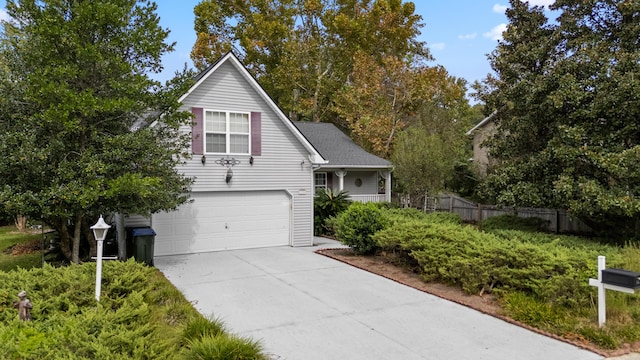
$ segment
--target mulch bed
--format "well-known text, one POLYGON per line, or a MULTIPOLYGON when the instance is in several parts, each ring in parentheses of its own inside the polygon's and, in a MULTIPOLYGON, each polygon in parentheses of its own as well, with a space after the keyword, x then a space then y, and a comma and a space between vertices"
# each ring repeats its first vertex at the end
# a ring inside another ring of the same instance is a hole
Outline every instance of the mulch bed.
POLYGON ((35 239, 27 242, 19 243, 6 249, 3 253, 15 256, 29 254, 40 251, 41 249, 41 239, 35 239))
POLYGON ((621 349, 613 350, 600 349, 593 344, 578 336, 574 339, 570 339, 546 332, 516 321, 506 316, 501 306, 491 294, 485 294, 481 296, 467 294, 459 288, 431 282, 425 282, 416 272, 398 265, 392 256, 383 256, 379 255, 365 256, 356 255, 349 249, 322 249, 315 252, 361 269, 384 277, 410 287, 471 308, 540 334, 571 344, 606 357, 621 356, 636 351, 640 351, 640 343, 630 344, 625 344, 621 349))

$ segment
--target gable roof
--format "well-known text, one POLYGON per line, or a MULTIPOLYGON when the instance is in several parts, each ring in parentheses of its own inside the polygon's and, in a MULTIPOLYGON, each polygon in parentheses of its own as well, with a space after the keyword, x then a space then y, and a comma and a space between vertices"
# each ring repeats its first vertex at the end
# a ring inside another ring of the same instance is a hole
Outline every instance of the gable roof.
POLYGON ((466 135, 471 135, 478 129, 483 127, 490 122, 494 118, 498 111, 496 110, 490 114, 490 115, 485 118, 475 126, 466 133, 466 135))
POLYGON ((310 154, 309 159, 312 163, 322 164, 327 162, 320 154, 292 123, 269 95, 264 90, 235 55, 233 52, 228 52, 200 73, 194 79, 195 83, 191 86, 189 90, 177 100, 182 103, 188 96, 204 82, 223 64, 228 62, 234 66, 242 76, 274 112, 278 118, 287 127, 310 154))
POLYGON ((359 146, 353 140, 334 125, 330 123, 300 122, 292 122, 328 162, 324 167, 374 168, 387 169, 392 167, 392 163, 375 155, 369 153, 359 146))

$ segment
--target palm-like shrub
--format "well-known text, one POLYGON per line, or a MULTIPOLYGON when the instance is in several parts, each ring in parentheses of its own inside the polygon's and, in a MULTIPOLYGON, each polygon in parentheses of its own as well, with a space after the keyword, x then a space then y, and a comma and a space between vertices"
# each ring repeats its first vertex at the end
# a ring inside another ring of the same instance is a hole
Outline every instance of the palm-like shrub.
POLYGON ((339 191, 328 188, 317 190, 314 200, 314 235, 332 235, 333 230, 326 226, 325 225, 326 220, 336 216, 348 208, 351 202, 347 191, 339 191))

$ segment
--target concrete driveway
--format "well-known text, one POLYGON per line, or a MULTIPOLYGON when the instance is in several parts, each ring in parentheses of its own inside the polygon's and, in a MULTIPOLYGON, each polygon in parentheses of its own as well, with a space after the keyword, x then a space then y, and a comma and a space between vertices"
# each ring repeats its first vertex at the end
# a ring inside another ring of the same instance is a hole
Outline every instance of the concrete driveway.
MULTIPOLYGON (((371 359, 563 359, 603 359, 599 355, 532 332, 495 318, 314 253, 319 247, 307 248, 278 247, 176 256, 156 257, 155 264, 202 314, 222 318, 231 332, 261 340, 272 359, 311 360, 342 359, 346 360, 371 359)), ((336 246, 322 239, 329 246, 336 246)))

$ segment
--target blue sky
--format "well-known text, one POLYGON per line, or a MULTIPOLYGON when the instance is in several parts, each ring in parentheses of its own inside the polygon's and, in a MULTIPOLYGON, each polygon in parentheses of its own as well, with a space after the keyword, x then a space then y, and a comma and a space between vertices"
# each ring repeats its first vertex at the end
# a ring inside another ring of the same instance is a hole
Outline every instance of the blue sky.
MULTIPOLYGON (((507 21, 504 12, 509 0, 415 0, 416 12, 422 16, 425 25, 419 38, 427 43, 435 59, 433 63, 443 65, 451 75, 466 79, 470 84, 476 80, 482 80, 491 70, 486 55, 494 49, 507 21)), ((176 51, 165 56, 163 63, 165 70, 154 78, 167 81, 177 71, 182 69, 185 63, 190 67, 192 66, 189 54, 195 40, 193 7, 201 0, 157 0, 159 14, 162 26, 171 30, 169 41, 176 42, 176 51)), ((530 5, 550 5, 554 0, 529 0, 530 5)), ((0 19, 6 19, 5 7, 6 1, 0 0, 0 19)))

